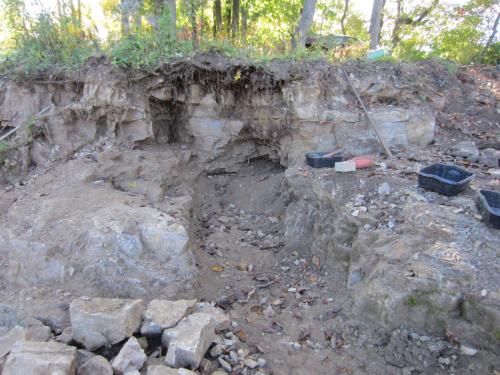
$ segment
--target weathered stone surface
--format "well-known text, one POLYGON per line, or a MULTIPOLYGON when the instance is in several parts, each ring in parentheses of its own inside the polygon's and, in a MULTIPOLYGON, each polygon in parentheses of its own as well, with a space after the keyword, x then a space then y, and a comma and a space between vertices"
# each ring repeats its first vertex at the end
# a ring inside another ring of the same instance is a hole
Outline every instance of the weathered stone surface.
POLYGON ((58 374, 63 375, 75 375, 76 348, 68 346, 64 344, 53 342, 37 342, 21 341, 16 343, 8 357, 3 371, 3 375, 17 375, 21 374, 40 375, 58 374))
POLYGON ((100 356, 94 356, 86 361, 80 366, 77 369, 77 375, 113 375, 113 370, 110 363, 104 357, 100 356))
MULTIPOLYGON (((141 184, 133 181, 138 177, 132 177, 140 167, 141 154, 134 153, 134 157, 124 157, 123 164, 115 160, 114 165, 130 164, 127 169, 115 167, 111 170, 110 162, 103 162, 102 170, 82 160, 74 160, 57 168, 58 180, 43 175, 37 181, 33 191, 40 191, 51 185, 50 194, 18 200, 0 220, 0 255, 9 259, 7 271, 5 275, 9 282, 28 287, 41 284, 57 286, 63 282, 68 291, 81 295, 124 296, 131 298, 140 298, 161 293, 168 299, 192 285, 195 280, 197 273, 193 256, 187 247, 188 236, 182 221, 153 207, 145 207, 138 195, 124 199, 124 193, 117 190, 141 184), (117 189, 108 184, 100 184, 108 174, 117 182, 117 189), (27 231, 25 217, 30 218, 27 231)), ((154 166, 152 174, 144 173, 144 178, 153 179, 156 171, 160 170, 160 160, 163 156, 169 161, 172 154, 160 154, 144 159, 154 166)), ((190 202, 187 195, 183 199, 179 212, 190 202)), ((163 173, 175 175, 175 167, 163 173)), ((144 191, 138 188, 133 191, 144 191)), ((160 176, 159 183, 164 180, 160 176)))
POLYGON ((153 366, 149 366, 148 369, 147 375, 196 375, 196 373, 187 369, 182 368, 176 369, 165 366, 159 365, 155 365, 153 366))
POLYGON ((10 306, 5 304, 0 304, 0 327, 3 327, 12 328, 20 323, 18 317, 17 310, 10 306))
POLYGON ((340 111, 334 111, 328 110, 323 112, 323 120, 326 121, 332 121, 336 123, 355 123, 360 121, 360 114, 356 112, 340 111))
POLYGON ((202 358, 215 338, 215 331, 213 318, 210 314, 204 313, 195 313, 185 318, 178 323, 176 327, 165 330, 162 336, 162 343, 168 350, 165 360, 167 365, 171 367, 189 367, 192 369, 197 369, 202 358))
POLYGON ((491 168, 496 168, 500 166, 500 150, 497 150, 492 148, 488 148, 481 151, 478 160, 480 164, 491 168))
POLYGON ((37 319, 29 318, 24 321, 24 325, 26 328, 26 339, 29 341, 46 341, 50 338, 51 334, 51 328, 45 325, 37 319))
POLYGON ((115 374, 121 375, 135 371, 140 370, 147 358, 143 350, 138 341, 135 337, 130 337, 129 339, 122 348, 117 356, 112 360, 111 365, 113 369, 115 374))
POLYGON ((141 330, 141 334, 146 335, 161 335, 164 329, 174 327, 195 305, 197 300, 179 300, 175 301, 159 300, 152 300, 148 305, 144 313, 144 321, 141 330))
POLYGON ((213 320, 215 331, 222 331, 226 330, 230 328, 231 321, 229 317, 225 314, 223 310, 217 307, 210 303, 206 302, 198 302, 195 307, 195 312, 205 313, 211 316, 212 322, 213 320))
POLYGON ((80 298, 73 301, 70 306, 70 315, 73 339, 81 343, 89 350, 94 350, 102 346, 115 344, 130 336, 139 329, 141 323, 143 310, 143 304, 142 300, 111 299, 99 298, 84 299, 80 298))
POLYGON ((459 142, 451 146, 449 151, 452 156, 460 157, 468 160, 472 162, 476 162, 479 157, 479 151, 474 142, 470 141, 462 141, 464 142, 459 142))
POLYGON ((13 346, 16 342, 26 340, 26 330, 19 326, 15 326, 6 333, 0 336, 0 358, 4 357, 4 356, 10 352, 13 346))

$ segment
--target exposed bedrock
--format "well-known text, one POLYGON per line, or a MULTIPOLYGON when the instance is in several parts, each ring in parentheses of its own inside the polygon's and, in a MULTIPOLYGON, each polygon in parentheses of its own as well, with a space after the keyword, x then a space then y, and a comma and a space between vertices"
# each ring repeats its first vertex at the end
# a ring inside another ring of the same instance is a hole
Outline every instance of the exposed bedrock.
MULTIPOLYGON (((16 183, 30 167, 55 168, 55 172, 37 176, 25 188, 25 195, 11 202, 7 192, 0 202, 0 256, 8 283, 22 287, 63 284, 69 290, 96 296, 131 298, 189 298, 195 289, 199 272, 191 249, 194 193, 193 185, 200 174, 231 173, 250 160, 264 157, 286 168, 279 193, 286 209, 281 220, 285 248, 307 256, 318 255, 329 265, 342 264, 346 270, 344 285, 352 291, 353 312, 392 330, 404 323, 415 328, 442 334, 446 329, 463 329, 469 341, 494 346, 499 334, 499 295, 493 291, 478 299, 478 292, 487 286, 488 279, 467 255, 479 240, 484 251, 494 251, 500 235, 478 224, 474 219, 453 213, 453 205, 440 206, 420 197, 414 182, 401 175, 383 173, 370 177, 367 171, 344 175, 304 170, 303 153, 312 150, 329 150, 340 146, 351 155, 377 153, 380 146, 338 68, 304 69, 282 76, 271 69, 239 64, 199 67, 204 61, 181 68, 173 64, 151 75, 132 77, 110 65, 95 61, 65 84, 3 82, 0 91, 0 123, 8 127, 20 127, 16 141, 21 146, 6 153, 0 183, 16 183), (387 222, 385 205, 356 204, 358 195, 377 194, 377 187, 385 182, 398 191, 396 232, 387 222), (51 107, 46 113, 29 120, 44 108, 51 107), (19 103, 12 114, 12 102, 19 103), (69 159, 65 164, 54 161, 69 159)), ((433 141, 435 126, 434 107, 420 98, 403 78, 374 73, 352 81, 364 97, 375 103, 372 110, 374 120, 391 146, 426 145, 433 141)), ((460 206, 473 204, 469 196, 460 206)), ((445 106, 444 99, 433 106, 445 106)))

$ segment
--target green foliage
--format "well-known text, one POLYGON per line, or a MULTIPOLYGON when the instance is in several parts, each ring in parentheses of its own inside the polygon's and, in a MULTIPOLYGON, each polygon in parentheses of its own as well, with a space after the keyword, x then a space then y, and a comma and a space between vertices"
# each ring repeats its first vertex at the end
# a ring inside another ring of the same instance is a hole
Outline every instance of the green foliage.
MULTIPOLYGON (((274 59, 313 59, 324 58, 338 62, 356 58, 365 58, 369 37, 367 20, 350 7, 345 20, 345 30, 347 35, 357 38, 361 42, 345 47, 329 46, 328 52, 320 49, 292 51, 290 42, 299 21, 304 0, 240 0, 239 33, 232 32, 232 0, 222 0, 222 30, 214 30, 214 2, 206 0, 177 0, 176 25, 172 25, 164 0, 128 0, 133 6, 124 13, 120 0, 100 0, 105 18, 98 26, 106 29, 106 38, 97 38, 97 30, 87 10, 79 8, 80 0, 59 0, 61 9, 36 13, 25 8, 25 0, 0 0, 0 28, 8 30, 8 39, 0 30, 0 71, 11 70, 30 72, 52 68, 73 69, 78 67, 94 54, 107 54, 115 64, 126 67, 149 69, 173 57, 183 55, 196 49, 221 52, 230 57, 249 58, 262 62, 274 59), (176 28, 176 35, 171 31, 176 28)), ((459 7, 432 0, 403 0, 399 15, 396 14, 395 0, 388 0, 385 8, 381 46, 390 46, 393 58, 411 61, 434 58, 465 64, 478 61, 493 64, 500 63, 500 43, 497 37, 486 51, 484 45, 491 34, 494 20, 499 10, 498 0, 469 0, 459 7)), ((321 38, 341 33, 340 19, 343 13, 344 0, 318 0, 315 19, 311 32, 321 38)))
POLYGON ((34 18, 27 15, 22 0, 3 0, 4 11, 11 34, 11 38, 7 43, 10 48, 7 53, 2 56, 2 69, 10 69, 14 68, 27 72, 43 70, 48 68, 61 67, 67 69, 76 68, 86 61, 98 48, 98 43, 91 29, 83 29, 75 15, 71 16, 62 16, 58 19, 44 10, 34 18))
POLYGON ((416 307, 418 304, 418 302, 416 298, 417 297, 411 296, 406 299, 405 304, 410 307, 416 307))
POLYGON ((141 28, 141 30, 136 30, 129 35, 117 40, 111 44, 108 51, 114 63, 121 66, 135 68, 150 68, 175 56, 181 55, 191 51, 192 48, 190 43, 177 41, 171 33, 170 17, 166 10, 158 20, 156 27, 141 28))

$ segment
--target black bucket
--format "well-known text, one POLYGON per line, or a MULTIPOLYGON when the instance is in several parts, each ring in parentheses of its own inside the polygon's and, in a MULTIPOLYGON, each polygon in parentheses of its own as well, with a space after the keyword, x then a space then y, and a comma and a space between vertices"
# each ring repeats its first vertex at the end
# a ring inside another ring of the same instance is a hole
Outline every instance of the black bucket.
POLYGON ((480 212, 484 222, 489 225, 496 229, 500 229, 500 193, 495 191, 487 190, 480 190, 476 199, 476 204, 479 211, 480 212))
POLYGON ((427 190, 431 190, 443 195, 450 196, 456 195, 466 189, 474 174, 458 167, 453 165, 439 164, 433 164, 422 169, 418 174, 418 186, 427 190))
POLYGON ((307 164, 314 168, 321 168, 330 167, 330 168, 334 167, 336 162, 343 161, 343 155, 340 153, 334 155, 330 157, 325 157, 323 156, 329 154, 329 152, 310 152, 305 154, 307 164))

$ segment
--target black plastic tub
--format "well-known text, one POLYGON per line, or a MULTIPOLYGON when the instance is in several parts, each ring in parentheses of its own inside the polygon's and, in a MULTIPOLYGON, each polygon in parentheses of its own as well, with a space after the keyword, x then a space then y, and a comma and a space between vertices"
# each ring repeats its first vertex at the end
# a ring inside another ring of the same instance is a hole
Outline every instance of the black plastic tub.
POLYGON ((466 189, 474 174, 453 165, 439 164, 433 164, 422 169, 418 174, 418 186, 427 190, 430 190, 448 196, 456 195, 466 189))
POLYGON ((478 195, 476 199, 476 204, 479 211, 480 212, 484 222, 493 227, 500 230, 500 193, 495 191, 487 190, 480 190, 478 195))
POLYGON ((323 157, 329 153, 327 152, 310 152, 305 154, 306 158, 306 161, 308 165, 314 168, 334 167, 336 162, 343 161, 343 154, 339 153, 330 157, 323 157))

